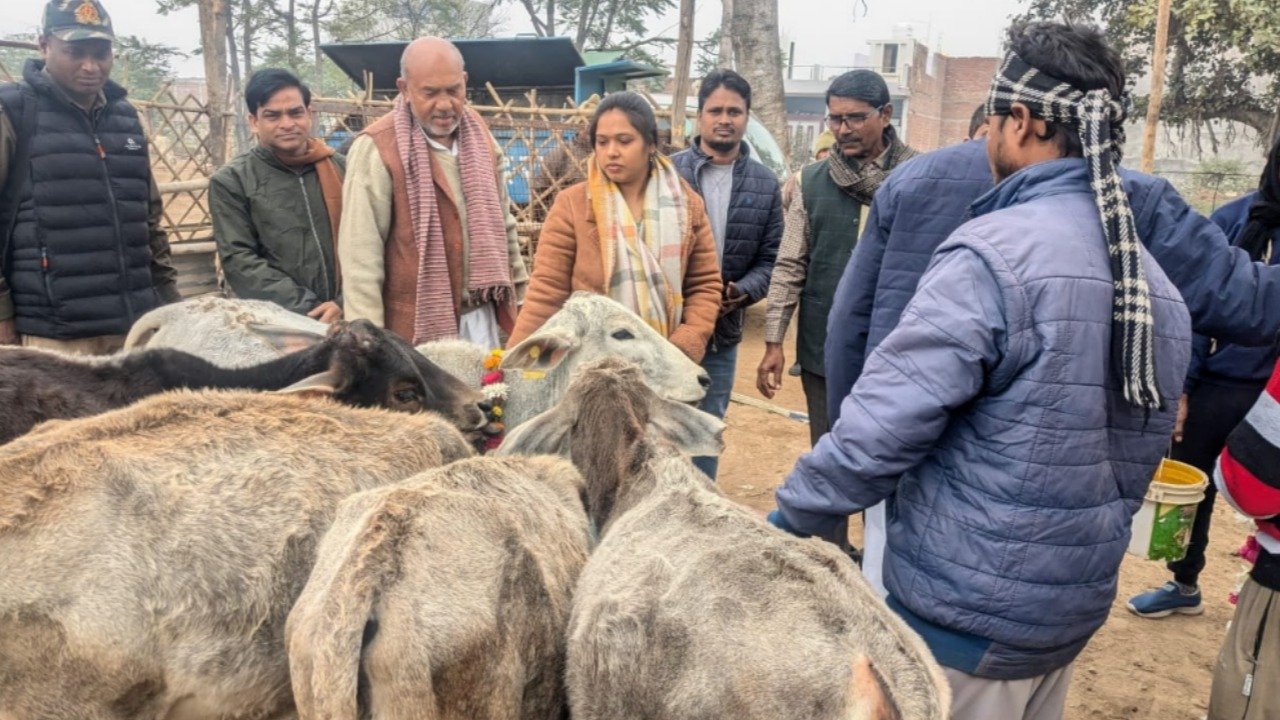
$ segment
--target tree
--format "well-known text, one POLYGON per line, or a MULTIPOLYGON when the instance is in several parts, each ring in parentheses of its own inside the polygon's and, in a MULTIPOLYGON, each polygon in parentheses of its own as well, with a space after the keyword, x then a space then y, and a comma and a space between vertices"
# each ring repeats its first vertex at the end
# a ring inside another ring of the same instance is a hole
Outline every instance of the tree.
POLYGON ((725 44, 731 44, 731 38, 725 37, 721 28, 702 40, 695 40, 694 44, 696 51, 693 73, 695 77, 704 77, 712 71, 718 68, 733 69, 732 54, 730 50, 728 62, 724 59, 725 55, 721 52, 725 44))
POLYGON ((6 34, 2 39, 8 44, 0 45, 0 83, 20 79, 26 59, 39 58, 39 51, 33 47, 37 41, 37 36, 33 33, 6 34))
POLYGON ((407 40, 426 35, 436 35, 444 37, 483 37, 492 35, 501 23, 494 11, 496 3, 473 0, 347 0, 337 7, 334 19, 329 25, 330 34, 345 41, 364 42, 387 40, 407 40))
POLYGON ((734 0, 722 0, 722 17, 721 28, 717 31, 718 39, 718 67, 733 69, 734 66, 733 49, 733 22, 734 0))
POLYGON ((115 64, 112 74, 114 80, 129 90, 131 97, 144 100, 152 98, 164 85, 176 76, 173 66, 175 61, 187 58, 187 54, 170 45, 148 42, 132 35, 118 37, 115 52, 115 64))
MULTIPOLYGON (((114 52, 115 63, 111 76, 114 81, 127 88, 134 99, 150 99, 167 82, 175 77, 174 62, 189 56, 174 47, 160 43, 150 43, 136 36, 129 35, 118 37, 114 52)), ((39 57, 39 51, 34 46, 39 38, 33 33, 8 34, 2 39, 14 45, 0 45, 0 82, 19 78, 25 60, 39 57)))
POLYGON ((732 24, 733 28, 751 28, 751 32, 734 32, 733 37, 733 51, 737 69, 752 86, 752 110, 778 142, 784 153, 784 164, 790 163, 790 149, 783 83, 778 16, 778 0, 734 0, 732 24))
POLYGON ((577 49, 624 50, 638 49, 655 44, 674 44, 675 37, 648 36, 648 27, 652 20, 676 8, 678 0, 497 0, 515 4, 525 11, 538 35, 544 37, 560 35, 572 28, 577 49), (635 40, 615 41, 615 38, 636 38, 635 40))
POLYGON ((324 69, 323 54, 321 48, 323 31, 325 22, 336 11, 335 0, 314 0, 308 5, 303 5, 306 9, 306 15, 311 32, 311 36, 313 59, 312 76, 314 80, 318 81, 324 77, 324 69))
POLYGON ((694 0, 681 0, 680 5, 679 37, 677 47, 675 74, 675 84, 672 102, 672 113, 671 124, 673 145, 680 146, 684 145, 684 134, 685 102, 689 92, 691 63, 693 50, 694 12, 694 0))
MULTIPOLYGON (((1265 142, 1280 134, 1280 15, 1272 0, 1173 0, 1170 18, 1168 71, 1161 113, 1161 122, 1178 127, 1200 128, 1211 120, 1236 121, 1254 129, 1265 142)), ((1154 38, 1156 3, 1145 0, 1032 0, 1025 18, 1060 19, 1101 23, 1113 45, 1124 50, 1127 69, 1132 73, 1147 73, 1148 54, 1154 38)))
POLYGON ((226 130, 224 113, 229 107, 227 75, 227 28, 230 16, 230 7, 226 0, 202 0, 198 3, 201 38, 201 50, 204 61, 208 101, 209 135, 207 139, 207 147, 213 167, 220 167, 226 161, 226 130))

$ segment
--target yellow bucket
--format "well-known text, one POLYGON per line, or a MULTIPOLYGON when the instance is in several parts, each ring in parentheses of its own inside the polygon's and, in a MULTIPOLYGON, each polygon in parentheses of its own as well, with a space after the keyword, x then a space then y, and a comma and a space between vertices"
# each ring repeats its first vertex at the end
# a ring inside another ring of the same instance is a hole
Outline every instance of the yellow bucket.
POLYGON ((1146 559, 1167 561, 1178 560, 1185 556, 1197 506, 1203 500, 1208 478, 1205 473, 1185 463, 1164 458, 1159 466, 1140 509, 1133 519, 1131 540, 1128 549, 1129 553, 1146 559))

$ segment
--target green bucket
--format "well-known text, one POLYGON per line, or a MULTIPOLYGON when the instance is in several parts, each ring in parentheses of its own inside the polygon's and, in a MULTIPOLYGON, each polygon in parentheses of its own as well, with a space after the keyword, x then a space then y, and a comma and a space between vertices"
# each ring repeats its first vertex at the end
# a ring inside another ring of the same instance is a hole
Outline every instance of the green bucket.
POLYGON ((1172 561, 1181 559, 1185 556, 1197 507, 1203 499, 1208 480, 1205 473, 1185 463, 1164 458, 1158 469, 1146 495, 1142 506, 1133 519, 1131 540, 1127 550, 1131 554, 1151 560, 1172 561))

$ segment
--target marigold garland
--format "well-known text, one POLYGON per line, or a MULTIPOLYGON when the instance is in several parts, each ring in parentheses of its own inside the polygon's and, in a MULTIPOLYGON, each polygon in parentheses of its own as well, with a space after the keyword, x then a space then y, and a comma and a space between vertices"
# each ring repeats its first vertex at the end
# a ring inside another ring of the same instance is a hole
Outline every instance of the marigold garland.
MULTIPOLYGON (((505 424, 500 420, 503 416, 502 398, 496 397, 490 399, 491 407, 488 412, 490 423, 498 431, 493 435, 487 437, 484 442, 484 451, 488 452, 498 447, 505 437, 505 424)), ((481 380, 482 387, 486 387, 504 382, 504 374, 500 367, 504 353, 502 349, 493 349, 483 361, 483 366, 486 371, 481 380)))

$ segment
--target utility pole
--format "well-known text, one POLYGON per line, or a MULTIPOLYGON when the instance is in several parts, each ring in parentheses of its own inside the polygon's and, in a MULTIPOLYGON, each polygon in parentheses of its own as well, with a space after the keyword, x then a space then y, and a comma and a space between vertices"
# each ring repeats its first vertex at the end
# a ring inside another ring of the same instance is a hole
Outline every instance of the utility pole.
POLYGON ((685 146, 685 131, 686 99, 689 93, 693 40, 694 12, 694 0, 680 0, 680 16, 675 75, 671 113, 671 142, 673 146, 681 147, 685 146))
POLYGON ((1152 173, 1154 169, 1156 137, 1163 92, 1169 29, 1169 22, 1171 6, 1171 0, 1159 0, 1154 50, 1151 73, 1151 86, 1148 103, 1141 164, 1141 170, 1146 173, 1152 173))

